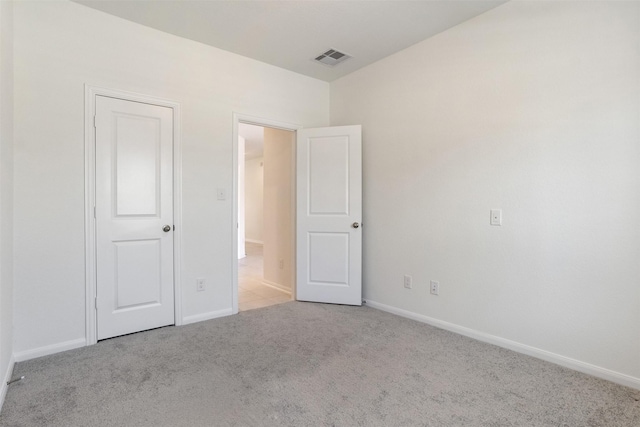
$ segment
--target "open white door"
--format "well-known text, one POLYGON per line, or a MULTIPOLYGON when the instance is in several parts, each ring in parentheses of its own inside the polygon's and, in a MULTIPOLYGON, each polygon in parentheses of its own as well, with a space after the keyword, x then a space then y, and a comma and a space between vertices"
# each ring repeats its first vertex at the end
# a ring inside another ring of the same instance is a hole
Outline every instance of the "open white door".
POLYGON ((362 230, 361 226, 362 206, 361 125, 298 130, 297 139, 297 286, 296 299, 304 301, 357 305, 362 304, 362 230))
POLYGON ((97 338, 102 339, 153 328, 174 324, 173 234, 173 112, 171 108, 102 96, 96 96, 96 205, 97 333, 97 338))

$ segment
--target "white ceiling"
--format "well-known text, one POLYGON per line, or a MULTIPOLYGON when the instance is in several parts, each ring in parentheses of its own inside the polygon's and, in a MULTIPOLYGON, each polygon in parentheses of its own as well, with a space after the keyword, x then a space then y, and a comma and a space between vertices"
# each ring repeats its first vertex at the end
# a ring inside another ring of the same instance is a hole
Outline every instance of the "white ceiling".
POLYGON ((84 5, 169 33, 206 44, 325 81, 332 81, 445 30, 506 2, 507 0, 387 0, 382 1, 350 0, 335 1, 323 0, 272 1, 268 0, 166 0, 160 1, 138 0, 72 0, 84 5), (311 61, 331 47, 354 57, 332 68, 311 61))

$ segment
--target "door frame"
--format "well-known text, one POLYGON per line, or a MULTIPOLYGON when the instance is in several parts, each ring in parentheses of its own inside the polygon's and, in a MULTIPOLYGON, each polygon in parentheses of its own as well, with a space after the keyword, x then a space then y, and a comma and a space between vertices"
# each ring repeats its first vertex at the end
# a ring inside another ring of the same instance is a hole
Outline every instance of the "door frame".
POLYGON ((238 314, 238 161, 238 124, 242 123, 290 131, 295 133, 293 141, 291 166, 292 168, 292 184, 291 188, 292 206, 292 225, 292 273, 291 282, 292 286, 291 293, 292 299, 296 300, 296 217, 296 155, 297 139, 295 136, 298 130, 304 128, 301 125, 289 123, 233 112, 232 117, 232 162, 233 166, 232 189, 232 204, 233 208, 232 219, 232 292, 232 314, 238 314))
POLYGON ((96 170, 95 135, 94 119, 96 108, 96 96, 102 96, 171 108, 173 112, 173 212, 175 229, 174 234, 173 256, 174 270, 174 318, 176 326, 183 324, 182 313, 181 261, 182 221, 182 176, 181 111, 179 103, 138 93, 112 89, 85 84, 85 217, 85 270, 86 304, 85 315, 86 345, 92 345, 97 343, 97 313, 96 306, 97 284, 97 269, 95 205, 96 200, 95 181, 96 170))

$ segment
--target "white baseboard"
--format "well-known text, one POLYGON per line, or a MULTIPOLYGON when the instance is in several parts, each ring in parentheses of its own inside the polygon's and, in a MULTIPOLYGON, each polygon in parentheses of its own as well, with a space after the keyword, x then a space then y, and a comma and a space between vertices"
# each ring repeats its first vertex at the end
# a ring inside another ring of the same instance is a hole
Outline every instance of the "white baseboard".
POLYGON ((226 316, 234 314, 232 308, 216 311, 199 314, 185 317, 183 319, 182 325, 185 325, 198 322, 226 316))
POLYGON ((263 241, 259 240, 257 240, 245 238, 245 242, 253 243, 263 245, 263 241))
POLYGON ((15 358, 12 354, 7 369, 3 377, 2 383, 0 385, 0 411, 1 411, 6 395, 8 388, 7 382, 11 380, 15 363, 15 358))
POLYGON ((508 349, 540 359, 622 385, 640 390, 640 378, 634 377, 584 362, 547 351, 513 341, 447 322, 366 299, 366 305, 380 310, 418 321, 424 323, 462 335, 508 349))
POLYGON ((86 339, 84 338, 77 339, 38 348, 14 353, 15 359, 16 362, 20 362, 65 351, 86 346, 86 339))
POLYGON ((288 295, 291 295, 291 290, 287 288, 280 284, 262 279, 262 283, 265 285, 276 289, 288 295))

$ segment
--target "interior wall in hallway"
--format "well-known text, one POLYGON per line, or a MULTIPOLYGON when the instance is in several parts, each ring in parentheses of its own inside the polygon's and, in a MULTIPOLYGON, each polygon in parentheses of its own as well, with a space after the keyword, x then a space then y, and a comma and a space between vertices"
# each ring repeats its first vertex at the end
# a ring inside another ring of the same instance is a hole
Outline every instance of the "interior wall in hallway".
POLYGON ((264 160, 261 156, 260 158, 249 159, 245 161, 245 237, 248 242, 263 244, 263 215, 264 205, 263 207, 264 181, 263 175, 264 169, 264 160))
POLYGON ((265 128, 264 133, 264 256, 264 277, 267 282, 287 290, 291 290, 292 283, 293 261, 292 241, 293 237, 292 192, 294 178, 292 174, 293 168, 293 157, 294 132, 269 128, 265 128))

